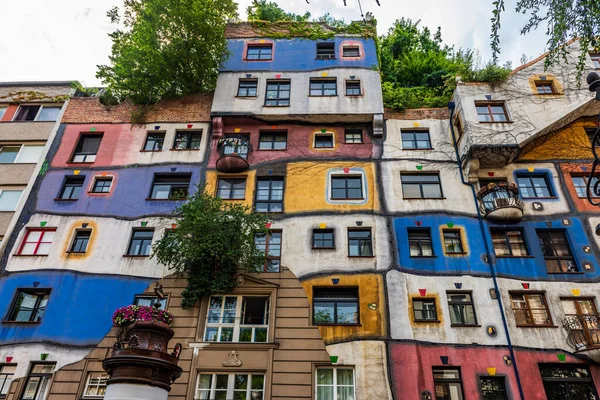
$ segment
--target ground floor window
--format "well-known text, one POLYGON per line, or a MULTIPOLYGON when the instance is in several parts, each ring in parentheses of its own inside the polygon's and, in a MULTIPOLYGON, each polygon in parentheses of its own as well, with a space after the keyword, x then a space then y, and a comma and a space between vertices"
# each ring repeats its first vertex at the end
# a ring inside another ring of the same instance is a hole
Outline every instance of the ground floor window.
POLYGON ((542 378, 547 400, 598 400, 598 395, 595 388, 590 371, 586 366, 569 364, 540 364, 539 367, 542 378))
POLYGON ((22 395, 21 400, 40 400, 44 399, 50 383, 55 366, 55 363, 33 363, 32 365, 25 384, 25 388, 22 395))
POLYGON ((196 394, 193 400, 264 400, 264 395, 265 377, 261 374, 207 374, 203 373, 198 375, 196 394))
POLYGON ((347 367, 343 368, 318 368, 316 372, 316 400, 354 400, 355 398, 354 370, 347 367))
POLYGON ((462 385, 460 371, 458 368, 433 367, 433 371, 435 390, 435 400, 464 400, 462 389, 462 385))
POLYGON ((483 377, 480 377, 480 381, 482 394, 482 400, 508 400, 505 384, 505 378, 501 377, 494 377, 487 376, 483 377))

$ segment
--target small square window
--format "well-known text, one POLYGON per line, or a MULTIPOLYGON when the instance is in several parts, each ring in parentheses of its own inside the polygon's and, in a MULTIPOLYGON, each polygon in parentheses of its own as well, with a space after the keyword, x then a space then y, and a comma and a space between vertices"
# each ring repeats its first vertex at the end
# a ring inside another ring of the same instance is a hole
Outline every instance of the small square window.
POLYGON ((363 143, 363 133, 361 129, 346 129, 344 133, 345 143, 350 144, 359 144, 363 143))
POLYGON ((240 79, 239 83, 237 97, 257 97, 257 91, 258 79, 240 79))
POLYGON ((272 44, 268 44, 264 45, 262 44, 260 45, 248 45, 247 50, 246 60, 251 61, 265 61, 272 60, 273 48, 272 44))
POLYGON ((313 234, 312 245, 313 249, 335 249, 334 230, 332 229, 314 229, 313 234))
POLYGON ((316 134, 314 137, 314 148, 333 148, 334 146, 334 137, 332 133, 329 133, 325 134, 316 134))
POLYGON ((600 69, 600 54, 596 53, 590 53, 589 55, 591 59, 593 66, 594 69, 600 69))
POLYGON ((74 176, 76 177, 67 177, 64 182, 58 197, 58 199, 63 200, 78 200, 80 197, 85 177, 74 176))
POLYGON ((362 183, 363 180, 361 175, 333 175, 331 178, 331 200, 355 200, 364 198, 362 183))
POLYGON ((42 106, 42 107, 37 116, 35 120, 38 121, 56 121, 61 110, 61 106, 53 106, 55 107, 47 106, 42 106))
MULTIPOLYGON (((578 198, 587 198, 587 184, 589 180, 589 177, 584 175, 580 176, 576 175, 571 176, 578 198)), ((598 181, 598 177, 593 177, 590 184, 591 193, 591 197, 597 197, 594 192, 594 188, 598 181)))
POLYGON ((552 81, 536 81, 535 83, 537 91, 537 94, 542 94, 540 95, 549 94, 555 94, 554 86, 552 81))
POLYGON ((480 381, 482 396, 482 400, 508 400, 504 377, 488 377, 480 376, 480 381))
POLYGON ((104 194, 109 193, 111 189, 113 178, 111 177, 96 177, 92 189, 91 193, 104 194))
POLYGON ((336 78, 327 79, 317 78, 310 78, 310 96, 337 96, 337 83, 336 78))
POLYGON ((160 304, 159 310, 166 310, 167 302, 167 298, 166 296, 162 299, 157 298, 156 296, 146 295, 136 295, 134 302, 135 305, 152 307, 155 308, 155 305, 158 301, 160 304))
POLYGON ((83 398, 88 398, 99 399, 103 398, 106 392, 109 375, 105 373, 94 372, 92 373, 88 373, 86 384, 84 389, 83 398))
POLYGON ((186 199, 188 195, 191 178, 191 174, 156 174, 154 180, 151 190, 150 199, 171 200, 177 200, 186 199))
POLYGON ((446 254, 463 254, 464 250, 460 230, 450 230, 444 229, 443 234, 445 250, 446 254))
POLYGON ((373 256, 373 249, 372 236, 371 229, 348 229, 348 253, 349 257, 369 257, 373 256))
POLYGON ((423 228, 419 229, 413 228, 408 228, 408 239, 410 251, 410 257, 431 257, 434 255, 430 230, 429 228, 423 228))
POLYGON ((413 310, 414 322, 429 322, 433 321, 437 322, 437 316, 436 303, 435 299, 413 298, 412 302, 413 310))
POLYGON ((316 59, 322 60, 329 59, 335 59, 335 43, 331 42, 322 42, 316 44, 317 51, 316 55, 316 59))
POLYGON ((542 230, 536 230, 542 253, 543 253, 548 273, 574 273, 579 272, 577 265, 570 246, 566 231, 558 229, 546 229, 542 230))
POLYGON ((173 148, 175 150, 196 150, 200 149, 201 139, 202 135, 202 131, 177 131, 175 137, 173 148))
POLYGON ((89 242, 91 235, 91 230, 87 229, 77 229, 70 249, 70 253, 86 253, 89 242))
POLYGON ((479 102, 478 100, 475 104, 479 120, 479 122, 485 122, 502 123, 509 122, 508 115, 506 110, 505 101, 497 102, 479 102))
POLYGON ((401 130, 402 144, 403 149, 416 150, 427 150, 432 148, 430 139, 429 130, 405 130, 401 130))
POLYGON ((10 163, 14 163, 16 160, 19 153, 21 149, 21 146, 12 146, 9 145, 5 146, 1 146, 0 149, 0 162, 1 164, 10 163))
POLYGON ((130 256, 149 256, 150 254, 152 243, 154 231, 153 229, 134 229, 132 234, 128 248, 127 255, 130 256))
POLYGON ((313 290, 313 325, 334 325, 359 324, 359 303, 358 288, 354 287, 327 287, 319 288, 315 287, 313 290))
POLYGON ((352 58, 360 57, 360 50, 359 46, 343 46, 342 50, 343 56, 343 57, 352 58))
POLYGON ((153 152, 156 151, 162 151, 164 143, 165 137, 165 132, 148 132, 146 138, 143 151, 153 152))
POLYGON ((241 200, 245 198, 246 182, 246 178, 218 178, 217 196, 225 200, 241 200))
POLYGON ((519 229, 508 229, 494 228, 491 229, 492 241, 495 254, 498 257, 525 257, 529 255, 523 231, 519 229))
POLYGON ((81 135, 75 149, 71 162, 76 163, 93 163, 96 159, 97 154, 102 140, 103 135, 93 134, 84 134, 86 135, 81 135))
POLYGON ((546 174, 517 173, 516 176, 517 183, 520 195, 524 198, 545 198, 554 197, 554 192, 546 174))
POLYGON ((48 255, 57 229, 27 229, 24 239, 18 252, 19 255, 48 255))
POLYGON ((287 147, 287 131, 272 131, 270 132, 261 132, 259 140, 259 150, 285 150, 287 147))
POLYGON ((49 297, 50 290, 27 290, 23 289, 17 291, 12 307, 11 311, 7 320, 14 322, 40 322, 45 312, 49 297))
POLYGON ((433 367, 433 372, 435 392, 436 393, 444 394, 441 396, 436 396, 436 400, 460 400, 464 399, 463 394, 460 369, 456 368, 437 367, 433 367))
POLYGON ((463 326, 472 326, 477 325, 477 321, 475 313, 474 304, 471 292, 465 292, 453 291, 451 292, 447 292, 448 306, 452 325, 463 326))
POLYGON ((348 80, 350 81, 346 81, 346 96, 359 96, 362 94, 361 91, 361 85, 360 81, 356 80, 351 80, 353 81, 348 80))
POLYGON ((290 98, 291 82, 288 80, 282 80, 280 81, 267 81, 266 95, 265 104, 266 107, 290 107, 290 98))

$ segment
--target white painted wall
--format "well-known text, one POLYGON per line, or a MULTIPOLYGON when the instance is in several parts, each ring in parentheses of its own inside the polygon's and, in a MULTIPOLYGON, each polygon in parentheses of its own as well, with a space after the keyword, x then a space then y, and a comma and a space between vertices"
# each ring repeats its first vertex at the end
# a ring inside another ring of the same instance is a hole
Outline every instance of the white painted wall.
POLYGON ((104 400, 166 400, 168 397, 168 392, 161 388, 147 386, 143 385, 129 384, 118 383, 120 384, 116 384, 108 385, 104 396, 104 400))
POLYGON ((436 119, 416 120, 406 120, 390 119, 386 121, 386 139, 383 146, 383 159, 422 159, 430 161, 438 160, 453 161, 455 162, 456 158, 451 136, 449 132, 449 121, 436 119), (421 130, 428 129, 433 150, 416 150, 404 149, 402 143, 402 137, 401 133, 402 129, 409 130, 416 129, 421 130))

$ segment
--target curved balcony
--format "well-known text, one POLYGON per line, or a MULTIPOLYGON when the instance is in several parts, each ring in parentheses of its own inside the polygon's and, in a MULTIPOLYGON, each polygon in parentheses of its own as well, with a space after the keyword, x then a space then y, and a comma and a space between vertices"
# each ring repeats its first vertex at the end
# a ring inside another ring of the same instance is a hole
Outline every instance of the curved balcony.
POLYGON ((523 216, 524 203, 519 197, 517 185, 511 183, 505 184, 490 184, 484 187, 478 192, 477 196, 480 202, 480 210, 483 215, 491 221, 499 223, 515 223, 520 221, 523 216))
POLYGON ((216 162, 216 169, 221 172, 230 173, 238 173, 247 170, 249 166, 247 159, 249 153, 252 149, 248 136, 242 135, 228 135, 227 137, 219 140, 217 144, 217 148, 220 152, 220 157, 216 162))
POLYGON ((567 343, 578 352, 586 352, 586 355, 600 363, 600 315, 594 314, 586 314, 584 315, 575 315, 569 316, 562 321, 562 325, 568 332, 567 343))

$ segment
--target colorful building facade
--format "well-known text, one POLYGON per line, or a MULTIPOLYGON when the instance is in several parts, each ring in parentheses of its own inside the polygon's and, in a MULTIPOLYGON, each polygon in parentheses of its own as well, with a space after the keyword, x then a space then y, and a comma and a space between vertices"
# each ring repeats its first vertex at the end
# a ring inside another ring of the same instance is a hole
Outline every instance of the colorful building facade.
MULTIPOLYGON (((384 110, 373 33, 347 34, 321 26, 322 38, 297 37, 290 24, 262 25, 239 23, 228 26, 227 39, 231 55, 220 71, 215 93, 162 102, 150 109, 143 125, 132 123, 132 105, 104 106, 95 98, 71 99, 18 217, 16 230, 6 238, 0 296, 0 399, 102 399, 108 377, 101 365, 117 339, 118 329, 111 326, 111 314, 119 305, 155 303, 158 284, 167 296, 160 305, 175 315, 173 344, 182 344, 179 365, 184 373, 173 383, 168 399, 421 399, 466 400, 475 399, 597 399, 600 388, 600 330, 596 296, 599 268, 598 210, 586 200, 586 185, 592 161, 589 135, 596 129, 600 107, 570 69, 544 70, 542 57, 514 70, 504 84, 459 83, 448 109, 384 110), (169 215, 199 187, 227 201, 240 203, 269 216, 269 235, 256 236, 256 245, 266 253, 262 273, 239 273, 235 290, 206 297, 187 310, 179 306, 187 281, 150 258, 152 244, 173 227, 169 215)), ((572 42, 573 61, 581 50, 572 42)))

